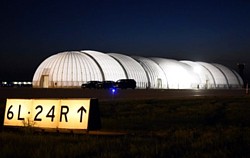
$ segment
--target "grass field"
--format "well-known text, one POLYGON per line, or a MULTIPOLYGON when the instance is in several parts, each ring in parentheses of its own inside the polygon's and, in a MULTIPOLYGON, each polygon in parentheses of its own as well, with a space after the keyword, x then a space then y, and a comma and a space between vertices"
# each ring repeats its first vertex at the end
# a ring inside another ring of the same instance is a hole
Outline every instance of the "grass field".
MULTIPOLYGON (((102 131, 121 131, 129 133, 121 136, 103 135, 81 135, 77 134, 45 133, 33 133, 29 130, 15 131, 8 131, 2 128, 0 135, 0 157, 34 157, 38 158, 51 157, 55 158, 60 157, 136 157, 219 157, 250 157, 250 96, 231 98, 229 97, 205 97, 197 99, 179 99, 163 100, 155 99, 143 100, 103 101, 99 102, 101 115, 102 131)), ((3 121, 4 107, 5 101, 0 101, 0 108, 1 124, 3 121)))

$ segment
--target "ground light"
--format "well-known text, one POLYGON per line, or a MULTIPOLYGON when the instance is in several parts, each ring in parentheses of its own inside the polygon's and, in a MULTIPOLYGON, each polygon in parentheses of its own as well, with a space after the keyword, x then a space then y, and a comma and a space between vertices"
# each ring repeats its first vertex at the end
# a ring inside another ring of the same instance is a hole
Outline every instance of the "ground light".
POLYGON ((111 92, 112 90, 112 94, 115 94, 116 90, 115 88, 112 88, 111 92))
POLYGON ((112 99, 113 99, 117 92, 117 89, 115 88, 110 88, 111 93, 112 95, 112 99))

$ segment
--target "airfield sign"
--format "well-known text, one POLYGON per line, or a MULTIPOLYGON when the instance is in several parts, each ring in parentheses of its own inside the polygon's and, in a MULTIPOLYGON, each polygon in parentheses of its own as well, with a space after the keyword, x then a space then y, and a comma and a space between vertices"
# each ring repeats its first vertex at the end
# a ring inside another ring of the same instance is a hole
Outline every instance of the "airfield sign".
POLYGON ((19 126, 23 127, 25 126, 41 128, 64 129, 80 129, 87 130, 96 129, 100 129, 100 123, 99 108, 98 104, 97 99, 93 99, 89 98, 85 99, 72 99, 7 99, 4 120, 4 126, 19 126))

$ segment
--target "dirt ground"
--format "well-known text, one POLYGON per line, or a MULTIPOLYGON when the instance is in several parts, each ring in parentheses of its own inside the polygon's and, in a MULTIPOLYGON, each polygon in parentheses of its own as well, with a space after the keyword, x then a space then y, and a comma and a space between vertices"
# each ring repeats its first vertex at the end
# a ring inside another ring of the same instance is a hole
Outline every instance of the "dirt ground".
POLYGON ((54 89, 50 88, 0 88, 0 100, 4 100, 7 98, 65 98, 96 98, 101 101, 112 100, 139 100, 144 99, 142 100, 149 99, 170 99, 204 97, 212 96, 217 97, 237 97, 246 95, 245 89, 228 89, 206 90, 156 90, 151 89, 151 90, 138 89, 132 90, 134 89, 117 89, 114 93, 110 90, 100 89, 92 89, 70 88, 58 88, 54 89))

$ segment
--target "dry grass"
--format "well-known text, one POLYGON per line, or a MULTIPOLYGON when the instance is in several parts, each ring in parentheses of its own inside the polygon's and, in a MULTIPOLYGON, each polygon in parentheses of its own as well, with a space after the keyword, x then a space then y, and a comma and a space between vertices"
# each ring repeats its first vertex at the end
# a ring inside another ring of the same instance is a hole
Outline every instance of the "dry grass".
MULTIPOLYGON (((20 132, 2 130, 0 134, 0 149, 1 157, 54 157, 115 157, 210 157, 250 157, 250 97, 225 98, 213 97, 207 97, 199 99, 180 99, 164 100, 155 99, 131 101, 100 101, 101 118, 103 130, 114 131, 126 131, 129 135, 117 136, 99 136, 70 134, 46 133, 32 133, 25 131, 20 132)), ((3 117, 4 101, 2 101, 0 107, 1 115, 3 117)))

